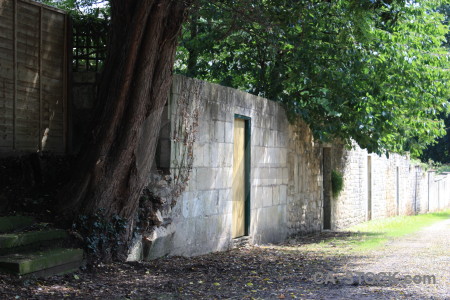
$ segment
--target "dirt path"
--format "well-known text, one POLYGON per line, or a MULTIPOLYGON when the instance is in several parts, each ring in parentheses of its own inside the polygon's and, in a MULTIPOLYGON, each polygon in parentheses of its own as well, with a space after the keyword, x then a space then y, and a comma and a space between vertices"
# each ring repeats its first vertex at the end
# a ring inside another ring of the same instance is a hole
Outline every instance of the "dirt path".
MULTIPOLYGON (((408 298, 413 299, 450 299, 450 219, 435 224, 416 233, 394 240, 380 250, 373 251, 364 257, 349 260, 343 270, 339 270, 345 282, 353 281, 354 285, 344 284, 338 285, 339 293, 334 295, 344 294, 353 295, 360 299, 408 298), (347 276, 346 272, 351 272, 353 276, 352 280, 348 280, 347 276), (379 274, 383 272, 388 274, 381 274, 378 278, 380 282, 377 282, 374 274, 379 274), (396 276, 389 278, 389 273, 396 276)), ((331 294, 334 289, 328 289, 331 294)))
POLYGON ((0 299, 60 299, 64 298, 79 299, 450 299, 450 219, 435 224, 417 233, 397 239, 382 249, 359 255, 340 255, 338 250, 333 256, 305 250, 303 245, 320 241, 334 234, 326 233, 301 238, 298 242, 292 241, 283 245, 260 247, 250 247, 190 258, 175 257, 140 263, 119 263, 97 267, 94 272, 85 271, 64 276, 57 276, 43 280, 21 280, 0 274, 0 299), (423 275, 435 275, 436 284, 415 284, 412 280, 429 280, 423 275), (394 277, 381 276, 378 283, 373 276, 381 272, 396 273, 394 277), (407 275, 412 276, 409 284, 407 275))

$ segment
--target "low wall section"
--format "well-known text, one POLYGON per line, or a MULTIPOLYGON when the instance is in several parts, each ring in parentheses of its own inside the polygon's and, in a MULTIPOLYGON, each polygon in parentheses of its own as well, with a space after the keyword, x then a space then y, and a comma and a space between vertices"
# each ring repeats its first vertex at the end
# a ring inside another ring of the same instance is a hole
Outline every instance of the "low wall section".
MULTIPOLYGON (((284 110, 275 102, 232 89, 214 84, 202 83, 199 101, 197 138, 193 148, 194 159, 189 184, 172 209, 165 210, 162 214, 163 219, 171 219, 171 224, 156 229, 147 245, 151 248, 148 252, 150 258, 165 255, 193 255, 231 248, 233 163, 233 129, 235 118, 245 117, 249 123, 250 159, 250 178, 249 187, 250 195, 248 239, 250 243, 256 244, 282 241, 288 234, 299 231, 321 230, 321 174, 320 147, 313 142, 309 129, 305 126, 295 127, 288 123, 284 110)), ((179 97, 194 84, 200 84, 197 80, 176 76, 174 82, 168 110, 172 121, 172 133, 180 114, 177 108, 179 97)), ((178 149, 179 145, 171 144, 171 162, 179 161, 182 151, 178 149)))
POLYGON ((349 151, 334 145, 333 169, 342 172, 344 180, 344 189, 332 202, 332 229, 341 229, 372 219, 377 219, 401 215, 410 215, 441 210, 450 207, 450 196, 449 183, 450 178, 447 174, 436 175, 434 171, 426 171, 419 165, 414 164, 407 156, 392 154, 387 157, 374 154, 368 154, 366 150, 356 147, 349 151))

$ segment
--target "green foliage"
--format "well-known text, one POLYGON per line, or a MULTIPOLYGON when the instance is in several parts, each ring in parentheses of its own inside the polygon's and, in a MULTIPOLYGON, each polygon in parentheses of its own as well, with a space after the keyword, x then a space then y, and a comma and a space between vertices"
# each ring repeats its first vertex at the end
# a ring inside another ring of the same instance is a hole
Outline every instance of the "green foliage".
MULTIPOLYGON (((426 146, 445 134, 444 118, 449 114, 449 61, 446 38, 448 34, 448 0, 405 1, 399 0, 286 1, 282 0, 261 1, 239 0, 204 1, 198 0, 190 11, 178 48, 175 69, 179 73, 247 91, 280 102, 285 106, 290 120, 301 118, 307 122, 318 140, 327 142, 337 139, 350 143, 354 140, 363 148, 379 154, 390 151, 401 153, 408 151, 416 158, 426 146)), ((89 0, 43 0, 41 1, 70 11, 75 14, 109 17, 109 1, 89 0)), ((424 156, 436 160, 435 154, 424 156)))
POLYGON ((333 170, 332 169, 331 178, 331 182, 332 194, 334 198, 338 197, 340 193, 343 189, 344 184, 343 180, 343 176, 339 171, 333 170))
POLYGON ((446 164, 448 165, 441 165, 441 166, 437 168, 437 173, 439 173, 450 172, 450 164, 446 164))
POLYGON ((109 260, 115 257, 119 249, 123 246, 121 237, 124 234, 127 227, 127 221, 119 216, 113 216, 111 219, 106 217, 103 211, 99 211, 91 216, 84 215, 80 215, 76 221, 72 226, 72 230, 77 233, 82 237, 85 250, 91 259, 100 261, 109 260))
POLYGON ((420 157, 422 161, 427 161, 431 160, 437 162, 445 164, 450 164, 450 116, 447 116, 444 121, 446 133, 447 134, 439 138, 432 144, 427 147, 423 152, 420 157))
POLYGON ((449 66, 448 53, 442 46, 448 28, 443 23, 445 17, 436 10, 444 1, 428 0, 418 2, 398 0, 384 1, 369 0, 325 1, 271 1, 249 2, 243 0, 213 2, 201 1, 192 11, 178 50, 177 72, 240 89, 284 103, 291 120, 300 117, 308 123, 316 138, 326 142, 337 138, 349 143, 353 138, 361 147, 377 153, 410 151, 416 157, 426 145, 445 133, 442 116, 448 114, 449 82, 449 66))
POLYGON ((409 234, 414 233, 425 227, 429 226, 434 223, 448 219, 450 216, 450 210, 440 212, 411 216, 400 216, 384 219, 374 220, 353 226, 348 229, 351 232, 355 232, 363 236, 362 240, 357 241, 355 251, 368 250, 373 249, 384 245, 389 240, 409 234))
MULTIPOLYGON (((431 160, 432 161, 446 164, 450 164, 450 115, 445 116, 443 113, 440 118, 444 119, 446 134, 443 136, 436 139, 435 143, 430 144, 423 152, 420 157, 422 161, 426 162, 431 160)), ((445 17, 444 25, 449 26, 450 12, 450 5, 444 5, 439 7, 438 11, 442 13, 445 17)), ((449 52, 450 48, 450 31, 447 31, 445 38, 444 46, 449 52)), ((449 105, 449 103, 446 104, 449 105)))
POLYGON ((39 2, 62 9, 69 12, 73 16, 88 15, 93 17, 107 19, 110 15, 110 6, 108 0, 35 0, 39 2))

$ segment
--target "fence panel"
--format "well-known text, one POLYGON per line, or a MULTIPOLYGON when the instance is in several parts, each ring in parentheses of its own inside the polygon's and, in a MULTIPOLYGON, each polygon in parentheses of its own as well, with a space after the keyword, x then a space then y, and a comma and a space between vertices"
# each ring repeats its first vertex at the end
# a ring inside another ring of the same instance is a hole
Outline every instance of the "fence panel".
POLYGON ((24 0, 0 0, 0 148, 0 152, 30 152, 46 150, 61 153, 67 151, 67 63, 67 36, 68 18, 65 12, 35 2, 24 0))

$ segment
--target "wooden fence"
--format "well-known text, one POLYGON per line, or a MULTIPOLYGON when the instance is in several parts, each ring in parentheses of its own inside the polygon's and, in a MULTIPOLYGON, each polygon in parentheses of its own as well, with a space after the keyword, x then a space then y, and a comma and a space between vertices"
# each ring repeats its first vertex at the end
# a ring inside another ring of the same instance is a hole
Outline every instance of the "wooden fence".
POLYGON ((29 0, 0 0, 0 153, 31 152, 48 150, 58 153, 63 153, 67 151, 68 122, 67 118, 68 78, 68 17, 65 12, 29 0))

